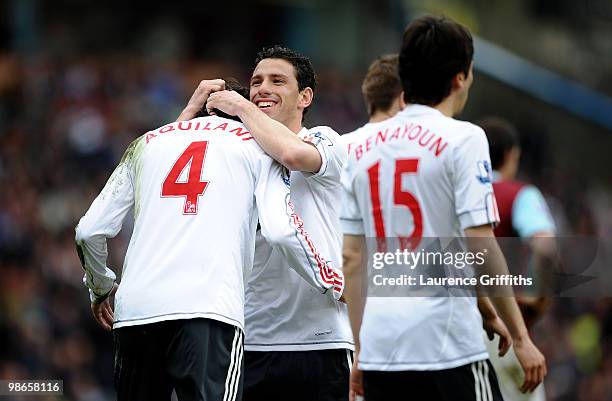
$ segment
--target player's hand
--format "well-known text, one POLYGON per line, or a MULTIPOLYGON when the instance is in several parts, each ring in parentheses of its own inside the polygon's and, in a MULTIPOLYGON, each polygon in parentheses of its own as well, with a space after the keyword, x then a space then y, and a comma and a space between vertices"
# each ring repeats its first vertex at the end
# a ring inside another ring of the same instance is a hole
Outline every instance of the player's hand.
POLYGON ((525 379, 520 389, 522 393, 531 392, 542 382, 544 377, 547 373, 546 363, 543 355, 532 342, 530 338, 527 338, 521 341, 515 341, 514 346, 514 350, 517 358, 525 374, 525 379))
POLYGON ((506 326, 503 322, 498 315, 493 318, 483 320, 483 327, 485 330, 489 339, 493 342, 495 333, 499 336, 498 353, 500 357, 504 356, 508 351, 512 343, 511 335, 508 330, 506 326))
POLYGON ((358 367, 358 357, 355 353, 355 357, 351 371, 350 377, 349 390, 349 401, 356 401, 361 400, 364 394, 363 385, 363 373, 358 367))
POLYGON ((202 80, 194 92, 187 105, 178 118, 177 121, 184 121, 189 120, 195 117, 205 105, 211 93, 225 90, 225 81, 221 79, 214 79, 210 80, 202 80))
POLYGON ((234 91, 228 91, 224 90, 210 94, 206 103, 206 108, 209 114, 214 114, 213 109, 217 109, 229 115, 235 116, 238 115, 242 108, 246 104, 251 105, 251 103, 241 95, 234 91))
POLYGON ((107 331, 111 331, 114 319, 114 313, 113 308, 114 300, 114 296, 119 286, 115 283, 112 289, 107 297, 103 301, 97 302, 95 301, 91 303, 91 307, 92 313, 95 319, 100 326, 107 331))

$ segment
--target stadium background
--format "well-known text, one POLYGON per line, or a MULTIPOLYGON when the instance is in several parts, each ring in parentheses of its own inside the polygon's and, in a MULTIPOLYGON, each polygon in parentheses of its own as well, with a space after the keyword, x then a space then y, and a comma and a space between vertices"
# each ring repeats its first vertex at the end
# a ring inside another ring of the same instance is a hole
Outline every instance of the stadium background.
MULTIPOLYGON (((319 80, 314 106, 307 116, 307 125, 327 124, 344 134, 365 123, 367 118, 359 87, 369 63, 378 55, 398 51, 403 26, 414 16, 424 12, 446 14, 467 25, 477 37, 475 82, 468 105, 461 118, 471 120, 491 114, 507 117, 519 127, 523 149, 521 176, 537 184, 546 195, 562 235, 598 236, 605 245, 612 236, 612 170, 609 164, 612 141, 612 3, 606 0, 449 0, 425 1, 363 0, 277 0, 242 2, 100 2, 89 0, 3 0, 0 9, 0 379, 63 378, 65 397, 35 397, 39 400, 113 400, 111 336, 95 325, 81 280, 82 272, 73 244, 73 228, 104 183, 128 143, 142 133, 176 117, 201 78, 234 76, 247 83, 255 53, 264 45, 279 43, 297 49, 312 58, 319 80)), ((535 339, 547 357, 549 368, 546 384, 549 400, 612 400, 612 300, 602 296, 557 299, 551 312, 534 327, 535 339)), ((111 268, 120 269, 129 236, 129 227, 109 243, 111 268)))

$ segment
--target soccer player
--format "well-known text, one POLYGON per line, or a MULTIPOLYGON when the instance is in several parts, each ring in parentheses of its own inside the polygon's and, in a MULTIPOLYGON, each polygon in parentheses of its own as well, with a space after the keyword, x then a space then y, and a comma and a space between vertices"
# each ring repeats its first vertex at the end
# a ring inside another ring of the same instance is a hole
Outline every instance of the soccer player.
POLYGON ((391 54, 382 56, 376 59, 369 67, 361 87, 369 118, 369 123, 375 123, 383 121, 394 116, 406 106, 403 97, 402 88, 398 69, 399 58, 397 54, 391 54))
MULTIPOLYGON (((494 238, 492 225, 498 221, 490 178, 490 164, 486 136, 478 126, 452 118, 464 108, 473 78, 472 71, 473 44, 469 30, 451 20, 427 16, 416 19, 406 28, 399 57, 399 72, 407 108, 369 130, 364 130, 352 144, 343 180, 346 196, 346 205, 342 218, 344 233, 344 270, 347 281, 347 297, 358 357, 358 369, 354 368, 351 380, 351 395, 365 392, 367 401, 395 399, 476 400, 500 400, 501 396, 481 333, 482 322, 475 297, 371 297, 365 300, 364 277, 366 250, 365 236, 378 238, 397 237, 408 249, 417 250, 426 237, 455 238, 466 236, 470 251, 474 253, 487 251, 483 267, 490 275, 507 274, 507 267, 494 238)), ((526 375, 522 390, 531 391, 541 382, 546 371, 544 358, 531 341, 515 300, 511 297, 496 297, 491 300, 511 334, 517 356, 526 375)))
POLYGON ((405 107, 402 90, 401 82, 399 78, 398 65, 398 54, 384 55, 375 60, 369 67, 361 87, 369 118, 368 123, 355 131, 342 135, 341 140, 347 147, 350 153, 350 145, 353 139, 358 136, 360 131, 371 129, 373 125, 389 118, 393 116, 405 107))
POLYGON ((115 382, 119 400, 140 401, 169 400, 174 388, 179 400, 241 400, 243 375, 244 285, 252 267, 257 221, 261 226, 260 235, 276 247, 287 262, 283 265, 300 269, 301 278, 308 281, 316 294, 334 301, 340 297, 343 286, 342 273, 331 267, 319 253, 289 201, 289 188, 282 167, 265 154, 240 122, 216 116, 207 116, 183 122, 175 122, 149 132, 135 140, 129 147, 104 188, 76 227, 77 250, 86 273, 84 280, 90 291, 93 312, 98 323, 108 330, 113 329, 115 348, 115 382), (117 288, 115 273, 106 266, 107 251, 106 240, 119 232, 126 214, 134 210, 135 225, 123 267, 121 284, 117 288), (116 290, 114 312, 109 298, 116 290))
MULTIPOLYGON (((495 117, 489 117, 476 122, 485 132, 489 142, 493 175, 493 187, 499 210, 500 222, 494 230, 496 237, 521 237, 533 253, 534 271, 538 280, 545 280, 556 263, 557 249, 554 238, 556 231, 555 224, 545 200, 541 193, 535 186, 516 180, 521 152, 517 130, 508 121, 495 117)), ((491 344, 488 344, 490 357, 499 379, 500 388, 505 400, 522 400, 541 401, 546 400, 544 386, 540 386, 531 394, 519 393, 520 375, 515 374, 520 370, 520 364, 512 350, 503 358, 498 358, 495 352, 491 352, 491 344)), ((518 296, 517 300, 521 309, 528 328, 545 312, 551 300, 540 293, 536 296, 518 296)))
MULTIPOLYGON (((405 108, 404 97, 398 69, 399 58, 397 54, 380 56, 370 65, 361 87, 369 118, 368 123, 354 131, 341 136, 341 140, 347 147, 349 154, 352 142, 365 132, 375 130, 378 125, 405 108)), ((498 348, 492 351, 497 355, 502 356, 506 354, 511 344, 511 337, 489 300, 485 296, 478 299, 478 306, 483 318, 483 325, 489 338, 493 340, 495 334, 499 335, 498 348)), ((351 277, 353 281, 360 279, 357 277, 351 277)), ((493 342, 489 343, 493 348, 493 342)))
MULTIPOLYGON (((254 269, 246 291, 245 388, 244 400, 346 400, 352 356, 353 342, 346 305, 312 291, 296 274, 286 271, 287 260, 274 246, 259 235, 256 242, 254 269)), ((341 264, 340 198, 342 194, 340 179, 341 170, 346 159, 346 151, 339 143, 339 135, 328 127, 316 127, 309 129, 303 127, 304 116, 312 102, 316 83, 315 74, 310 62, 306 57, 286 48, 276 46, 264 49, 258 54, 250 83, 250 103, 233 92, 215 92, 213 81, 205 81, 195 93, 182 116, 189 115, 207 100, 207 108, 215 108, 240 118, 263 149, 290 170, 290 191, 296 210, 304 219, 304 226, 318 241, 321 253, 331 255, 331 261, 336 267, 341 264)))

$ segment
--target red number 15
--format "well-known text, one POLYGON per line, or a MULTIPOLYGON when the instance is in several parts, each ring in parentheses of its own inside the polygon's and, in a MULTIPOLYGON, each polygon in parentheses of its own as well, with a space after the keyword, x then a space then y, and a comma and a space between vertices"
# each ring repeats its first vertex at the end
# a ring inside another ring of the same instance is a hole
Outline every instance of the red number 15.
MULTIPOLYGON (((394 205, 399 205, 407 207, 413 216, 413 230, 409 237, 399 237, 401 247, 407 249, 415 249, 421 241, 423 229, 422 220, 422 213, 418 201, 414 195, 407 191, 403 191, 401 185, 403 174, 418 173, 419 159, 399 159, 395 161, 394 188, 394 205)), ((380 198, 379 178, 380 172, 380 160, 368 169, 370 185, 370 191, 373 213, 376 237, 382 241, 386 236, 380 198)))

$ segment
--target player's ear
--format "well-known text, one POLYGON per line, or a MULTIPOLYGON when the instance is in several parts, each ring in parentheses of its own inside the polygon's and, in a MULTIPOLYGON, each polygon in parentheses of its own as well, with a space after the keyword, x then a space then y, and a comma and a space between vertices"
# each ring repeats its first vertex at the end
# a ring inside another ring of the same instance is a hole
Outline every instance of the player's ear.
POLYGON ((307 87, 300 91, 300 97, 299 102, 302 107, 305 108, 309 107, 313 100, 314 94, 314 93, 312 89, 313 88, 307 87))
POLYGON ((510 158, 515 162, 518 163, 520 159, 521 151, 520 147, 518 146, 514 146, 507 152, 510 154, 510 158))
POLYGON ((399 96, 399 103, 400 111, 404 109, 407 105, 407 104, 404 97, 404 91, 401 91, 400 95, 399 96))
POLYGON ((469 87, 469 81, 473 66, 473 62, 469 67, 468 72, 464 72, 462 71, 456 74, 452 81, 452 89, 456 89, 460 90, 467 86, 469 87))
POLYGON ((463 88, 467 80, 467 76, 468 75, 463 72, 458 72, 452 79, 451 85, 453 90, 459 90, 463 88))

